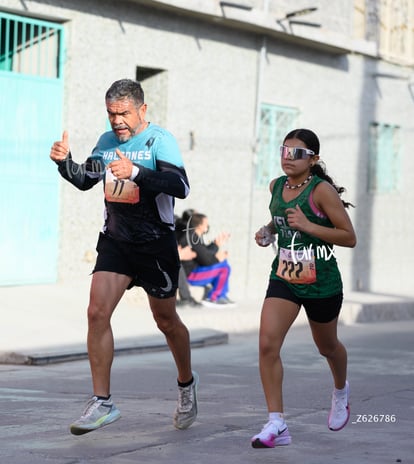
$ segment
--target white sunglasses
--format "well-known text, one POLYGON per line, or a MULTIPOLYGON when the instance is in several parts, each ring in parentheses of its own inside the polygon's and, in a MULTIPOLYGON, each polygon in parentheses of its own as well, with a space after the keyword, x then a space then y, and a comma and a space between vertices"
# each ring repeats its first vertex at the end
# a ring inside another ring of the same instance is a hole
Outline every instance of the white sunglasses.
POLYGON ((283 159, 287 160, 291 160, 306 159, 311 156, 315 155, 315 152, 309 149, 296 147, 289 147, 282 145, 284 146, 280 146, 280 154, 283 159))

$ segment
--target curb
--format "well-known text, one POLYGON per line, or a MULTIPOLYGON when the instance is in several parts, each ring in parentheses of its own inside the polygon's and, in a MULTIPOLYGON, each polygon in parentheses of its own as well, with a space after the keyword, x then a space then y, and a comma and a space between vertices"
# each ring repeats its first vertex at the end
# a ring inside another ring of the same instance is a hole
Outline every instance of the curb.
MULTIPOLYGON (((46 365, 88 359, 86 345, 72 345, 52 348, 41 351, 15 352, 0 352, 0 364, 29 365, 46 365)), ((163 335, 153 335, 136 338, 125 338, 115 342, 114 356, 132 354, 140 354, 170 350, 163 335)), ((216 345, 227 344, 229 337, 227 333, 208 329, 192 331, 191 336, 190 345, 192 349, 216 345)))
POLYGON ((388 297, 376 298, 371 295, 364 295, 364 297, 356 299, 351 298, 347 301, 345 301, 340 316, 340 320, 346 324, 361 323, 371 323, 408 320, 414 319, 414 300, 405 298, 388 297))

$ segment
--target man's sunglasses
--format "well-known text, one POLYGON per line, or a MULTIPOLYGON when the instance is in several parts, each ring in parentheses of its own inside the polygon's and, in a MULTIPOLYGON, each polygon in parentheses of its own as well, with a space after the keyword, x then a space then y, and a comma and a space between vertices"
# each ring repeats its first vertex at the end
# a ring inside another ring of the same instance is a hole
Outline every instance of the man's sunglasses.
POLYGON ((315 155, 315 152, 311 150, 304 148, 294 147, 280 146, 280 153, 282 158, 286 160, 291 160, 306 159, 311 156, 315 155))

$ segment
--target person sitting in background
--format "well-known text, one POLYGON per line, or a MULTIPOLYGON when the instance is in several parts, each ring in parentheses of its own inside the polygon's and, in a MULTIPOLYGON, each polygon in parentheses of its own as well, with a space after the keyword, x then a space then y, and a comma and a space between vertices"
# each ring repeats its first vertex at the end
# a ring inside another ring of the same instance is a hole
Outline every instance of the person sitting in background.
POLYGON ((228 240, 229 234, 224 232, 218 235, 214 241, 207 245, 205 245, 203 236, 209 231, 209 225, 207 215, 196 213, 190 217, 185 233, 181 236, 179 244, 183 247, 189 245, 196 254, 196 257, 192 260, 185 260, 181 263, 185 271, 188 283, 195 286, 210 286, 208 292, 203 299, 202 304, 209 307, 228 306, 235 304, 226 296, 229 290, 229 278, 231 270, 230 266, 227 260, 228 252, 222 249, 223 244, 228 240))
MULTIPOLYGON (((181 264, 179 272, 178 287, 179 298, 176 302, 176 306, 180 307, 185 306, 197 307, 201 306, 201 303, 193 298, 191 294, 185 271, 181 264)), ((188 246, 182 247, 178 244, 178 250, 180 262, 193 260, 196 256, 196 253, 188 246)))
MULTIPOLYGON (((195 307, 200 307, 201 303, 194 298, 191 294, 186 274, 182 265, 181 266, 179 271, 178 288, 179 299, 175 302, 178 307, 188 306, 195 307)), ((185 232, 187 224, 195 210, 191 209, 188 209, 183 212, 181 217, 175 216, 175 227, 177 242, 178 243, 185 232)), ((180 261, 191 261, 196 257, 196 253, 188 245, 183 247, 178 244, 178 249, 180 261)))

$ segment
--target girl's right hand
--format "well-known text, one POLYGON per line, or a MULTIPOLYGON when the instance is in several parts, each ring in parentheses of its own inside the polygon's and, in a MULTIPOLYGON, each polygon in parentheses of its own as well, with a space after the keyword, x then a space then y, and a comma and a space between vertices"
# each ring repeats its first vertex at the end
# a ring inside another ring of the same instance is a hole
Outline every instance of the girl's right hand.
POLYGON ((267 226, 263 226, 256 232, 255 236, 255 240, 258 245, 262 247, 266 247, 268 246, 275 241, 275 235, 271 233, 271 232, 267 226))

